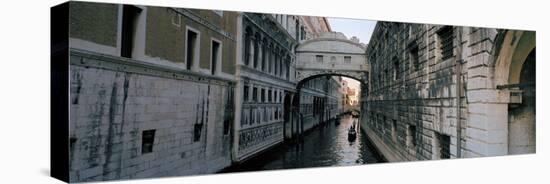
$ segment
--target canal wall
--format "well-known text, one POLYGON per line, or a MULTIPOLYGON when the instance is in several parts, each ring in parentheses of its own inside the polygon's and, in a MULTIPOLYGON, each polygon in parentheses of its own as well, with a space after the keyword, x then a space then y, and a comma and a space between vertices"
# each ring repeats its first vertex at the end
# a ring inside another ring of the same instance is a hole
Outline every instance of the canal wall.
POLYGON ((534 50, 534 32, 522 31, 506 31, 488 28, 462 27, 400 23, 379 22, 367 49, 368 58, 372 68, 370 77, 368 97, 362 99, 362 124, 368 135, 390 161, 447 159, 447 158, 492 156, 519 153, 534 153, 534 102, 534 88, 524 81, 530 77, 534 80, 534 69, 525 68, 524 63, 535 62, 527 55, 534 50), (520 118, 515 112, 521 112, 524 119, 520 118), (457 130, 458 123, 462 128, 457 130), (460 143, 456 140, 460 135, 460 143))
POLYGON ((76 50, 72 50, 70 60, 70 99, 71 103, 70 114, 70 181, 93 181, 115 179, 142 178, 161 176, 174 176, 194 174, 211 173, 231 165, 231 128, 232 120, 230 115, 235 113, 224 109, 233 109, 233 82, 226 80, 177 71, 172 69, 129 59, 76 50))

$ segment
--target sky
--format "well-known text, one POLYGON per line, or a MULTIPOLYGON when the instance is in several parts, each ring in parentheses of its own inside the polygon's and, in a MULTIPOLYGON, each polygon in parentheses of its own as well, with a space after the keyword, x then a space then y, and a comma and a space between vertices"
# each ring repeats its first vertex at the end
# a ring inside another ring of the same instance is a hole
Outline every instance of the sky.
MULTIPOLYGON (((329 23, 333 32, 341 32, 345 34, 348 39, 354 36, 358 37, 361 42, 367 44, 369 41, 376 24, 376 21, 356 19, 332 18, 328 18, 329 23)), ((355 88, 359 93, 360 88, 360 84, 357 80, 345 77, 342 78, 347 81, 350 88, 355 88)))
POLYGON ((376 23, 376 21, 357 19, 332 18, 328 18, 329 23, 333 32, 341 32, 345 34, 348 39, 352 37, 353 36, 355 36, 359 38, 360 42, 367 44, 369 42, 371 35, 374 30, 376 23))

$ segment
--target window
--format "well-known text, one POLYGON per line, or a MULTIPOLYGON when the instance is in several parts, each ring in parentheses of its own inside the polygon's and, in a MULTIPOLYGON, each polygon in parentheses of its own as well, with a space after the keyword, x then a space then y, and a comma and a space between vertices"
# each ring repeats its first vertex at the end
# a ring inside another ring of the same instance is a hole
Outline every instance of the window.
POLYGON ((216 71, 221 59, 221 53, 220 42, 213 40, 212 39, 211 46, 211 74, 214 75, 215 75, 216 71))
POLYGON ((246 30, 244 42, 245 46, 244 44, 244 64, 247 65, 249 64, 250 55, 250 51, 251 35, 250 37, 251 32, 250 28, 246 28, 246 30))
POLYGON ((289 65, 290 61, 288 59, 286 63, 285 61, 285 72, 286 76, 285 76, 287 80, 289 79, 290 75, 290 63, 289 65))
POLYGON ((155 134, 155 130, 154 129, 152 130, 146 130, 142 132, 142 154, 149 153, 153 151, 153 147, 155 134))
POLYGON ((131 5, 124 5, 123 7, 121 39, 121 57, 131 58, 133 53, 133 50, 135 34, 137 21, 138 16, 141 11, 141 9, 135 6, 131 5))
POLYGON ((243 88, 243 98, 245 102, 249 101, 249 86, 245 85, 243 88))
POLYGON ((230 132, 230 127, 232 123, 233 120, 231 119, 226 119, 224 120, 223 129, 223 135, 228 135, 230 132))
POLYGON ((323 55, 316 55, 315 58, 316 56, 316 61, 322 63, 323 61, 323 55))
POLYGON ((454 55, 453 50, 453 27, 451 26, 446 26, 442 28, 437 32, 438 38, 438 44, 439 50, 441 57, 442 60, 446 60, 454 55))
POLYGON ((204 124, 200 123, 201 124, 198 123, 194 124, 194 135, 193 133, 194 137, 194 142, 196 142, 200 141, 202 131, 202 127, 203 125, 204 124))
POLYGON ((441 159, 446 159, 450 158, 450 136, 442 134, 435 132, 436 137, 439 144, 438 149, 439 147, 439 155, 441 159))
POLYGON ((413 147, 417 146, 416 145, 416 126, 412 125, 409 125, 408 130, 408 135, 409 143, 410 143, 409 145, 413 147))
POLYGON ((191 70, 192 66, 193 66, 195 61, 198 61, 197 55, 198 57, 198 33, 189 29, 187 30, 186 45, 186 68, 189 70, 191 70))
POLYGON ((393 73, 393 80, 396 80, 400 79, 400 69, 399 62, 396 56, 395 58, 394 56, 393 61, 394 70, 393 73))
POLYGON ((264 40, 262 42, 262 49, 261 66, 261 70, 265 72, 266 70, 267 54, 268 53, 267 50, 268 50, 267 45, 267 41, 264 37, 264 40))
POLYGON ((306 39, 306 34, 305 30, 303 26, 301 26, 300 29, 300 40, 302 40, 306 39))
POLYGON ((274 75, 278 75, 278 69, 279 57, 278 50, 276 50, 275 53, 273 64, 273 73, 274 75))
POLYGON ((268 90, 268 102, 270 102, 271 104, 272 100, 272 91, 270 90, 268 90))
POLYGON ((413 71, 415 71, 419 69, 419 53, 418 46, 413 46, 413 47, 410 51, 410 59, 412 70, 413 71))
POLYGON ((391 131, 392 139, 395 143, 397 140, 397 120, 394 119, 392 122, 392 126, 391 131))
POLYGON ((265 89, 261 89, 261 102, 265 102, 266 98, 265 97, 265 89))
POLYGON ((346 64, 350 64, 351 62, 351 56, 344 56, 344 61, 346 64))
POLYGON ((297 19, 295 23, 295 39, 298 40, 299 40, 299 34, 300 36, 299 27, 300 27, 299 24, 299 20, 297 19))
POLYGON ((176 26, 177 27, 181 27, 181 14, 177 13, 174 12, 172 18, 172 25, 176 26))
POLYGON ((254 87, 253 90, 252 95, 253 95, 252 99, 253 98, 252 100, 255 102, 259 101, 258 100, 258 91, 257 87, 254 87))
POLYGON ((253 53, 254 51, 253 60, 253 66, 256 70, 258 67, 258 62, 260 53, 259 51, 259 47, 260 35, 258 34, 257 33, 253 42, 253 53))

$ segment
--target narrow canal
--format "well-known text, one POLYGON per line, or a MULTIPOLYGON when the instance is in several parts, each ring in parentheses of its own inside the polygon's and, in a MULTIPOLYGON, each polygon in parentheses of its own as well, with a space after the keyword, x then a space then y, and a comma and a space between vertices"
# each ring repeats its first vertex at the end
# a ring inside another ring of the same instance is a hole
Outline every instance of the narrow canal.
POLYGON ((377 153, 365 135, 359 129, 357 119, 350 116, 343 116, 339 123, 332 121, 321 125, 306 133, 300 142, 288 144, 284 144, 263 153, 257 157, 247 161, 243 164, 226 169, 221 172, 232 172, 249 171, 268 170, 298 168, 357 165, 376 163, 384 162, 383 158, 377 153), (353 141, 348 141, 348 130, 354 123, 357 130, 357 138, 353 141))

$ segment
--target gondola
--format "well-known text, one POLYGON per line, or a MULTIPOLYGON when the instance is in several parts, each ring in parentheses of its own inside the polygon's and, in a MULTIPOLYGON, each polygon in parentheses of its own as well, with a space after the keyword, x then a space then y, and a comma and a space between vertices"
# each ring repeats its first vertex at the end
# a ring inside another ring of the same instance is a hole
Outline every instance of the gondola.
POLYGON ((348 141, 352 142, 355 141, 357 134, 357 133, 354 126, 352 126, 348 131, 348 141))

